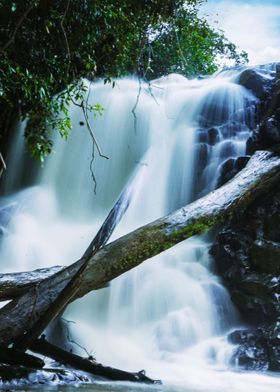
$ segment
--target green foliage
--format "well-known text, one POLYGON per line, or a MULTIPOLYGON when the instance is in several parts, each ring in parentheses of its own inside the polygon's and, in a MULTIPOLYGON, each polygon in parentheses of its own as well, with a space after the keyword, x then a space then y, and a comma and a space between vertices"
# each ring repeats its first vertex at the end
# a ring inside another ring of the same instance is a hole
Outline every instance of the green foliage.
POLYGON ((168 25, 162 27, 157 35, 155 31, 155 37, 146 48, 146 62, 150 64, 147 73, 149 78, 172 73, 179 73, 188 77, 193 77, 199 75, 206 75, 211 74, 223 66, 225 61, 232 60, 232 63, 239 65, 248 61, 247 54, 243 51, 239 51, 235 45, 227 40, 222 31, 217 31, 211 28, 206 20, 202 18, 198 15, 198 7, 203 1, 199 1, 177 9, 174 16, 168 25))
MULTIPOLYGON (((81 78, 93 80, 103 76, 107 82, 115 77, 130 73, 149 78, 172 72, 179 72, 188 76, 200 73, 209 73, 216 69, 215 59, 221 54, 233 58, 238 62, 244 59, 244 55, 239 56, 234 45, 228 42, 222 34, 212 30, 205 21, 199 18, 197 12, 202 0, 166 0, 162 1, 156 0, 27 0, 0 0, 0 137, 4 135, 7 125, 7 117, 18 112, 23 120, 27 117, 26 139, 33 155, 42 161, 52 148, 51 135, 54 130, 58 130, 61 136, 67 139, 71 126, 69 115, 69 105, 72 99, 76 102, 85 102, 87 90, 81 78)), ((87 108, 100 116, 104 108, 98 106, 87 108)))

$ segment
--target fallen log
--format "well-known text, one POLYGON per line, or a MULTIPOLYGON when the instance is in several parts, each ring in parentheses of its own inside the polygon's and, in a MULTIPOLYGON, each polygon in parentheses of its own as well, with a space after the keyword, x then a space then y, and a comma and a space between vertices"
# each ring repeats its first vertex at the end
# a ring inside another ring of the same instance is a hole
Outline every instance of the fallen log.
POLYGON ((0 363, 3 363, 11 365, 18 365, 23 366, 29 368, 41 369, 45 365, 44 361, 39 358, 29 354, 27 354, 19 350, 13 348, 1 347, 0 348, 0 363))
POLYGON ((7 169, 6 164, 2 155, 0 151, 0 179, 3 173, 3 171, 7 169))
MULTIPOLYGON (((58 292, 55 298, 41 315, 30 327, 30 328, 21 335, 16 338, 13 345, 14 348, 26 351, 41 334, 50 323, 53 320, 60 315, 79 289, 82 274, 86 268, 89 261, 98 251, 101 247, 105 245, 111 236, 114 230, 126 211, 130 203, 132 196, 133 183, 137 180, 141 170, 138 170, 138 173, 134 177, 133 181, 124 189, 106 218, 101 227, 91 242, 78 263, 75 263, 77 270, 66 283, 62 290, 58 292)), ((58 271, 56 275, 60 275, 62 271, 58 271)), ((42 285, 46 288, 45 281, 42 285)))
POLYGON ((54 267, 37 269, 33 271, 21 272, 0 274, 0 300, 4 301, 18 297, 22 295, 30 289, 33 285, 37 285, 44 280, 55 275, 57 272, 61 271, 67 267, 64 266, 52 266, 54 267))
POLYGON ((144 371, 136 372, 129 372, 99 364, 90 359, 84 358, 72 353, 62 349, 48 342, 45 338, 35 340, 30 347, 31 351, 35 352, 53 359, 60 363, 74 368, 80 370, 87 372, 95 376, 101 377, 106 379, 114 381, 126 381, 143 383, 150 384, 158 384, 161 382, 157 380, 153 380, 146 376, 144 371))
MULTIPOLYGON (((202 233, 217 224, 229 218, 234 214, 240 213, 259 196, 269 190, 280 179, 280 158, 276 152, 258 151, 253 156, 245 168, 229 182, 222 187, 191 204, 169 215, 138 229, 103 247, 90 259, 80 278, 80 283, 77 291, 71 300, 78 298, 93 290, 103 287, 106 283, 143 262, 182 241, 194 235, 202 233)), ((5 306, 0 312, 0 344, 8 345, 31 328, 35 324, 65 286, 65 282, 69 281, 79 266, 80 261, 36 285, 31 286, 28 291, 5 306)))

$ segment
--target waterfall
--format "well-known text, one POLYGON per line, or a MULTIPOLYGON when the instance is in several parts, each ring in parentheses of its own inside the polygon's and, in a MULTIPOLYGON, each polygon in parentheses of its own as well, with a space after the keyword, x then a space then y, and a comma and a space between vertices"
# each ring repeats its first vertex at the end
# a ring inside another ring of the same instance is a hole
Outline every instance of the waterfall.
MULTIPOLYGON (((100 104, 105 108, 103 116, 91 116, 91 123, 102 152, 110 159, 100 158, 87 131, 81 110, 74 106, 71 110, 73 129, 66 143, 57 136, 54 141, 54 151, 32 186, 0 200, 1 205, 10 205, 12 209, 0 244, 1 272, 33 269, 54 264, 70 264, 82 254, 124 187, 136 175, 138 180, 133 182, 133 193, 131 205, 112 237, 117 238, 204 195, 217 186, 223 165, 228 160, 244 155, 257 99, 250 91, 237 84, 239 71, 218 73, 207 79, 190 80, 178 75, 170 75, 148 83, 130 78, 117 80, 114 88, 101 82, 88 84, 90 92, 89 104, 100 104), (94 191, 93 173, 96 181, 96 195, 94 191)), ((210 391, 209 378, 215 385, 216 390, 231 390, 227 380, 233 380, 242 388, 236 373, 228 373, 229 359, 233 348, 226 341, 226 334, 241 322, 227 291, 214 273, 211 258, 208 253, 210 237, 200 236, 185 241, 111 282, 109 287, 99 290, 72 304, 67 310, 65 317, 77 323, 70 326, 72 333, 79 344, 92 350, 99 362, 128 370, 147 369, 151 377, 161 378, 168 383, 180 383, 187 388, 199 387, 210 391)), ((18 152, 18 162, 14 157, 13 176, 22 162, 22 152, 18 152)), ((9 191, 17 187, 16 179, 9 179, 9 191)), ((254 384, 261 381, 248 375, 246 379, 254 384)), ((264 388, 271 382, 262 377, 264 388)), ((23 146, 16 145, 15 152, 23 146)))

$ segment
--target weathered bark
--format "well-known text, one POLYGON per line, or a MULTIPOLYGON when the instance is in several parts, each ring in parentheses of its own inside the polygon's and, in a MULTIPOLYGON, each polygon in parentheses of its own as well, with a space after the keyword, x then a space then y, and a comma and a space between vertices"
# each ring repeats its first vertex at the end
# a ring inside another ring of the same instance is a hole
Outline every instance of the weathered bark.
POLYGON ((31 345, 30 350, 40 354, 51 358, 61 363, 80 370, 85 371, 96 376, 102 377, 109 380, 118 381, 125 381, 138 382, 150 384, 160 383, 159 380, 155 381, 146 376, 144 371, 136 372, 129 372, 114 368, 102 365, 91 360, 66 351, 48 342, 43 338, 37 340, 31 345))
POLYGON ((29 289, 34 285, 38 284, 44 280, 55 275, 57 272, 61 271, 67 267, 64 266, 52 266, 54 267, 37 269, 33 271, 12 273, 0 274, 0 300, 4 301, 18 297, 25 293, 29 289))
MULTIPOLYGON (((260 151, 255 153, 245 168, 233 179, 222 187, 193 203, 169 215, 138 229, 100 249, 90 260, 81 277, 79 289, 72 300, 84 295, 88 292, 102 287, 109 281, 163 251, 192 236, 206 231, 213 226, 230 217, 235 213, 240 213, 261 194, 267 192, 280 178, 280 159, 276 153, 265 151, 260 151)), ((80 260, 62 271, 34 286, 19 298, 12 301, 0 311, 0 340, 2 344, 8 344, 12 342, 19 336, 30 329, 55 299, 58 293, 64 288, 80 265, 80 260)))

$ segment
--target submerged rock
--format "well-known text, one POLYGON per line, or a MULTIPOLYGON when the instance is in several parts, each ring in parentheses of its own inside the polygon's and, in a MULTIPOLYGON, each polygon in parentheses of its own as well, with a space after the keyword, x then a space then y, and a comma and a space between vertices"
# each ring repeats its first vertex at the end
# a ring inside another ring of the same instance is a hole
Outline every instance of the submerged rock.
MULTIPOLYGON (((45 368, 40 370, 27 368, 19 366, 2 365, 0 367, 0 388, 7 390, 11 387, 14 388, 26 386, 47 386, 70 385, 77 386, 79 385, 93 383, 96 379, 84 372, 73 369, 67 369, 63 367, 45 368)), ((97 380, 100 380, 98 377, 97 380)))
POLYGON ((228 341, 233 344, 237 345, 232 358, 232 364, 236 366, 241 367, 247 370, 257 370, 280 371, 280 320, 268 325, 262 326, 256 329, 240 330, 236 330, 228 335, 228 341))

